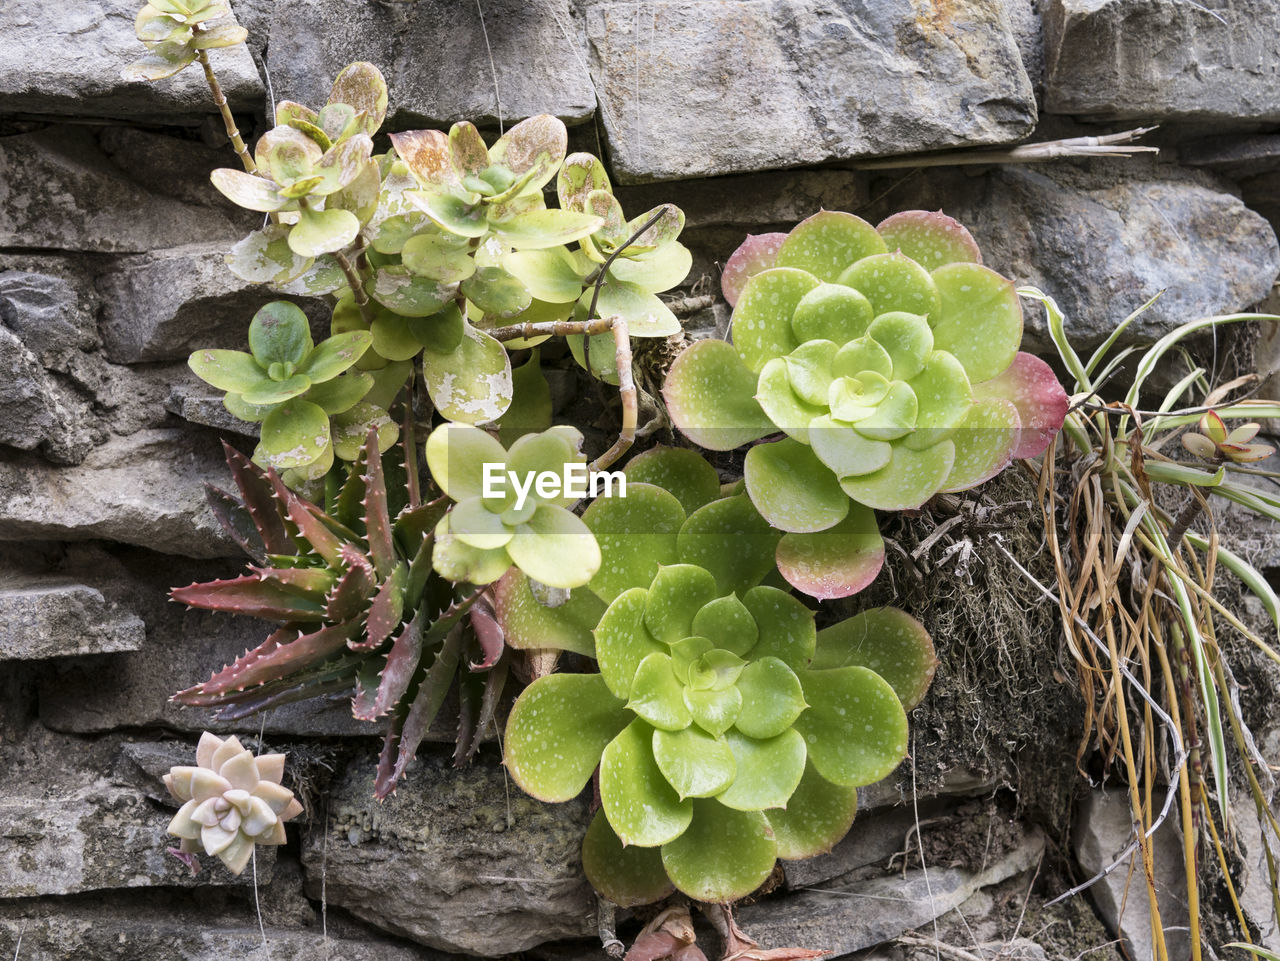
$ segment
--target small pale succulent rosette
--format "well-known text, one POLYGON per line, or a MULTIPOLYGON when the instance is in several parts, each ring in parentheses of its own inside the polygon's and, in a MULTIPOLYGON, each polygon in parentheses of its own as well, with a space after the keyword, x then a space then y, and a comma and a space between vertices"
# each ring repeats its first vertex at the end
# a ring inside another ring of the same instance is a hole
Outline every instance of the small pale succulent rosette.
POLYGON ((938 492, 968 489, 994 476, 1013 460, 1043 453, 1060 427, 1067 408, 1067 396, 1046 364, 1020 350, 1024 320, 1013 283, 983 265, 978 247, 964 226, 940 213, 909 210, 874 226, 849 213, 822 211, 788 233, 751 236, 726 264, 722 288, 733 308, 732 343, 708 339, 692 345, 674 364, 663 391, 673 420, 696 444, 724 451, 782 432, 783 439, 751 447, 745 462, 746 488, 756 508, 775 528, 797 534, 810 534, 870 520, 872 510, 916 509, 938 492))
POLYGON ((184 803, 168 826, 168 833, 181 839, 180 853, 190 855, 202 853, 218 857, 233 874, 239 875, 251 859, 255 844, 278 845, 286 842, 284 823, 304 810, 291 791, 281 785, 285 761, 285 754, 253 755, 234 735, 224 740, 206 731, 198 742, 196 766, 175 766, 162 779, 173 797, 184 803))

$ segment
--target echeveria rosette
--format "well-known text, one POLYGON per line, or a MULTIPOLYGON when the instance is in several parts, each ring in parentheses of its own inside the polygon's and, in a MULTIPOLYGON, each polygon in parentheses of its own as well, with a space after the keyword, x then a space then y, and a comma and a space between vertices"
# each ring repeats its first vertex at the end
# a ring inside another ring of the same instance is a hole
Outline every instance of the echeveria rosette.
MULTIPOLYGON (((790 234, 752 236, 730 260, 724 278, 725 295, 734 303, 731 344, 708 340, 692 345, 674 364, 663 391, 673 420, 687 436, 708 449, 729 450, 782 430, 787 437, 749 450, 744 468, 748 493, 766 520, 789 534, 816 535, 853 520, 865 527, 871 510, 916 509, 937 492, 967 489, 995 475, 1015 457, 1033 457, 1045 449, 1066 415, 1066 395, 1045 363, 1019 351, 1023 317, 1013 284, 981 264, 977 246, 961 225, 939 213, 912 211, 893 216, 876 228, 851 214, 824 211, 799 224, 790 234)), ((806 591, 807 578, 791 580, 806 591)))
POLYGON ((162 778, 171 795, 183 804, 168 826, 168 833, 181 839, 179 853, 185 855, 206 854, 218 857, 232 873, 239 876, 251 858, 256 844, 279 845, 286 843, 284 823, 304 811, 290 790, 281 785, 286 757, 282 754, 254 755, 233 736, 223 740, 206 731, 199 740, 195 766, 175 766, 162 778))
POLYGON ((436 571, 451 581, 483 585, 500 579, 513 564, 534 580, 551 587, 568 589, 586 585, 601 567, 601 553, 594 534, 569 508, 579 498, 559 492, 547 497, 537 482, 543 474, 563 478, 567 465, 586 465, 578 429, 562 425, 518 438, 507 451, 493 436, 471 425, 448 423, 435 428, 426 443, 426 459, 434 480, 455 503, 436 528, 432 559, 436 571), (522 504, 508 473, 513 473, 528 490, 522 504), (501 479, 501 489, 486 490, 486 469, 501 479))
POLYGON ((512 646, 564 647, 595 656, 601 673, 553 675, 536 680, 512 707, 506 738, 507 766, 521 788, 546 801, 565 801, 579 794, 598 767, 602 807, 584 839, 583 866, 596 889, 624 906, 652 901, 675 888, 698 900, 724 902, 743 897, 766 879, 777 858, 804 858, 827 850, 847 832, 856 811, 856 787, 885 777, 906 754, 906 710, 922 696, 935 665, 929 636, 917 622, 893 608, 869 612, 818 633, 811 611, 789 593, 766 583, 777 539, 741 494, 722 497, 714 471, 690 451, 659 450, 643 456, 625 497, 598 499, 583 516, 602 543, 606 560, 586 602, 577 591, 562 608, 540 608, 520 575, 509 575, 499 584, 495 607, 512 646), (661 481, 669 490, 637 479, 661 481))
POLYGON ((236 45, 246 40, 247 31, 230 19, 230 7, 222 0, 149 0, 138 13, 135 22, 135 34, 148 51, 144 57, 125 68, 122 73, 123 79, 155 81, 174 75, 196 60, 201 51, 236 45))
POLYGON ((299 307, 285 300, 268 303, 256 313, 249 326, 249 352, 209 349, 193 352, 188 365, 205 382, 228 393, 223 402, 232 415, 251 422, 261 422, 261 436, 254 460, 282 471, 300 471, 299 478, 312 479, 327 472, 336 453, 344 459, 355 459, 367 427, 378 426, 384 450, 395 438, 393 425, 361 402, 373 385, 371 376, 351 369, 369 346, 372 337, 364 330, 337 334, 316 345, 311 338, 309 320, 299 307))

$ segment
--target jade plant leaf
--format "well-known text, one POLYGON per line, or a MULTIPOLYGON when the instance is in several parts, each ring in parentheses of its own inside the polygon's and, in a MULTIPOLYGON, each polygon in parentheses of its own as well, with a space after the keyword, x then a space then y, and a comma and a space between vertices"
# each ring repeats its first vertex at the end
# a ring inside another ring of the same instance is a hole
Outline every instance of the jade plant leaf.
POLYGON ((501 343, 470 325, 466 325, 460 343, 451 351, 439 351, 427 346, 422 355, 423 376, 432 399, 440 413, 449 420, 474 424, 497 420, 510 406, 514 388, 509 356, 501 343))
POLYGON ((314 463, 330 446, 330 424, 328 415, 317 405, 301 400, 293 400, 272 410, 263 421, 257 460, 278 470, 301 467, 314 463))

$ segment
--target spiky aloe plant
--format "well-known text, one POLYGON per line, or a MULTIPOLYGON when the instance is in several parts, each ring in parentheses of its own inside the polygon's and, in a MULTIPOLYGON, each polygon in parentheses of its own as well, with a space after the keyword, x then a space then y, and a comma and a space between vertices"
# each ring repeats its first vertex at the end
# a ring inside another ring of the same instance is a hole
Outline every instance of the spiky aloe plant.
POLYGON ((560 647, 595 657, 600 673, 551 675, 537 679, 523 692, 510 713, 505 744, 508 769, 521 788, 546 801, 565 801, 579 794, 598 768, 601 807, 583 842, 584 869, 597 890, 624 906, 652 901, 676 889, 700 901, 723 903, 746 896, 768 877, 777 858, 799 859, 827 850, 848 831, 857 809, 856 788, 887 776, 907 752, 907 710, 924 695, 936 665, 931 639, 920 623, 892 607, 868 611, 818 633, 812 612, 788 592, 769 583, 777 538, 741 492, 722 496, 715 470, 690 451, 658 449, 632 463, 626 498, 598 498, 583 515, 608 558, 585 592, 575 592, 557 609, 541 606, 523 573, 511 571, 498 586, 496 612, 510 644, 519 647, 560 647), (639 479, 663 480, 663 488, 639 479))
POLYGON ((892 216, 875 228, 852 214, 824 211, 805 220, 788 234, 749 238, 730 260, 723 275, 725 296, 734 306, 731 344, 711 339, 694 344, 675 362, 663 391, 673 420, 696 444, 726 451, 782 431, 783 439, 750 448, 745 463, 746 490, 764 518, 791 536, 829 531, 842 524, 874 526, 872 510, 916 509, 937 492, 967 489, 995 475, 1014 459, 1036 456, 1046 448, 1066 415, 1066 395, 1045 363, 1018 350, 1024 321, 1013 283, 982 265, 976 242, 960 224, 940 213, 909 211, 892 216))
POLYGON ((416 478, 406 477, 400 461, 380 455, 376 434, 370 431, 359 460, 340 489, 331 489, 325 510, 292 492, 272 470, 264 471, 229 446, 225 454, 241 498, 210 488, 210 501, 219 519, 255 561, 247 575, 174 589, 173 598, 192 607, 250 615, 279 623, 276 632, 202 683, 173 696, 187 706, 219 707, 222 719, 238 719, 276 705, 333 693, 352 692, 354 717, 370 721, 390 716, 375 787, 379 798, 392 792, 460 674, 464 721, 459 730, 458 759, 474 754, 480 732, 491 723, 507 673, 501 638, 477 590, 465 595, 431 569, 435 525, 447 514, 447 498, 419 502, 416 478), (481 683, 471 678, 471 671, 485 671, 481 683))

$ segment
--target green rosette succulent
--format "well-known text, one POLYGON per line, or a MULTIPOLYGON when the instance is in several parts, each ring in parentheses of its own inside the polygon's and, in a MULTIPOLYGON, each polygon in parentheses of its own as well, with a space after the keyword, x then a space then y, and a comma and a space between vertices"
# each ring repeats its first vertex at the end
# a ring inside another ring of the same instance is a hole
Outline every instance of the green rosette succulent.
POLYGON ((525 576, 513 571, 497 586, 495 610, 511 647, 560 647, 595 656, 599 674, 555 674, 537 679, 517 700, 509 717, 505 744, 507 768, 523 790, 545 801, 569 801, 599 772, 600 809, 584 840, 583 866, 596 889, 621 905, 650 902, 676 889, 700 901, 727 902, 747 895, 768 877, 777 859, 802 859, 830 849, 848 830, 856 812, 856 788, 890 774, 906 753, 908 709, 924 695, 936 664, 929 636, 918 622, 896 609, 871 610, 818 633, 811 610, 788 592, 769 583, 777 537, 741 493, 724 497, 714 470, 690 451, 658 450, 632 463, 626 497, 596 499, 583 518, 601 542, 607 561, 588 587, 557 608, 543 607, 525 576))
POLYGON ((709 339, 691 346, 674 364, 663 391, 673 420, 696 444, 725 451, 782 431, 785 438, 750 448, 745 463, 746 490, 762 515, 783 532, 825 532, 844 522, 856 506, 882 510, 916 509, 938 492, 968 489, 994 476, 1016 457, 1036 456, 1048 446, 1066 413, 1066 395, 1046 364, 1019 350, 1024 322, 1014 284, 982 265, 977 245, 961 225, 942 214, 909 210, 874 227, 852 214, 823 211, 786 234, 751 237, 726 265, 725 294, 733 305, 732 344, 709 339))
POLYGON ((253 459, 263 466, 291 472, 295 480, 315 479, 328 471, 337 456, 346 461, 355 461, 369 428, 376 428, 383 451, 395 441, 396 429, 382 408, 364 401, 374 383, 367 373, 351 370, 372 341, 364 330, 338 334, 318 344, 313 342, 307 317, 296 304, 275 300, 257 311, 249 326, 249 352, 209 349, 195 351, 189 358, 189 367, 204 381, 227 393, 223 403, 236 418, 261 424, 260 440, 253 459))
POLYGON ((474 426, 446 422, 435 429, 426 442, 426 462, 435 481, 455 504, 436 527, 432 559, 435 570, 450 581, 484 585, 500 579, 513 565, 542 584, 557 588, 576 588, 590 581, 601 566, 601 550, 590 529, 569 508, 581 497, 571 493, 573 468, 581 468, 584 481, 586 457, 581 451, 582 437, 578 429, 562 425, 522 436, 507 451, 497 439, 474 426), (553 490, 542 482, 548 477, 563 479, 553 490))
POLYGON ((122 72, 123 79, 155 81, 174 75, 196 60, 201 51, 244 43, 248 32, 230 19, 230 7, 222 0, 149 0, 138 13, 135 22, 135 34, 148 51, 144 57, 130 65, 122 72))

